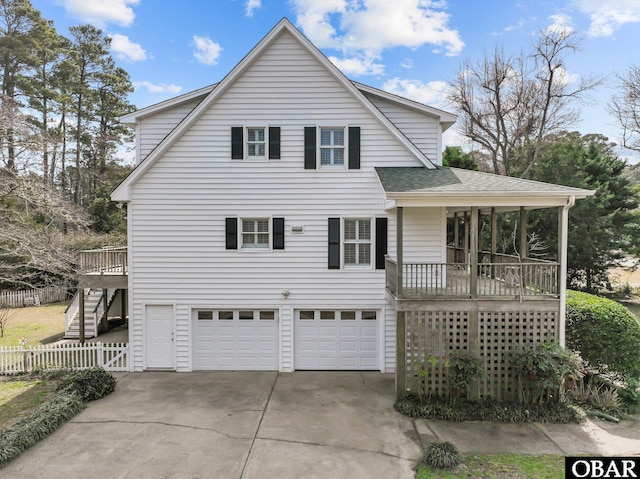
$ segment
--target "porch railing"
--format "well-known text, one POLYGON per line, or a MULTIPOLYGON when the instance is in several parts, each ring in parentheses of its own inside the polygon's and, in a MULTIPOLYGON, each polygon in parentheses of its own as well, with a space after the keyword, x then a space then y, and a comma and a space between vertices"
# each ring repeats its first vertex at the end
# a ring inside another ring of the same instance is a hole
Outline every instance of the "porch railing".
POLYGON ((400 278, 402 282, 400 291, 398 295, 398 267, 396 261, 386 257, 386 289, 399 299, 471 298, 507 297, 512 298, 557 297, 559 293, 558 282, 558 264, 551 262, 512 262, 480 263, 474 269, 469 263, 403 263, 400 278))
POLYGON ((125 275, 128 273, 127 252, 127 247, 110 247, 94 250, 88 250, 80 252, 80 268, 82 273, 116 274, 125 275))

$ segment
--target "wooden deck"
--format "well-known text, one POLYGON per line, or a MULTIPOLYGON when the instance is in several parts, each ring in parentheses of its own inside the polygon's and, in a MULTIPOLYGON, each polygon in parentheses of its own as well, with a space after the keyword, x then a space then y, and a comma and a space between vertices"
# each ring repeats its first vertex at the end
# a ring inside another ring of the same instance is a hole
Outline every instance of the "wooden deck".
POLYGON ((128 252, 127 247, 108 247, 99 249, 82 251, 80 254, 80 263, 79 267, 80 279, 80 286, 86 288, 127 288, 128 282, 128 252))
POLYGON ((398 274, 397 262, 387 257, 386 264, 386 290, 397 299, 425 300, 442 299, 530 299, 559 298, 558 279, 558 264, 553 262, 489 263, 479 263, 475 269, 470 264, 458 263, 404 263, 402 275, 398 274))

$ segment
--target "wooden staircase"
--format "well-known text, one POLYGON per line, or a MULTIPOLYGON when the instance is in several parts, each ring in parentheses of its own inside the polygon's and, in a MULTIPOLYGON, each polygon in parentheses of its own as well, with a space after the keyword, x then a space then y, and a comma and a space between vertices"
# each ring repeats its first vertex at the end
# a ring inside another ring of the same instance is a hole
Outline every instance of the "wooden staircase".
MULTIPOLYGON (((104 301, 102 289, 85 289, 84 308, 85 322, 84 335, 85 339, 97 337, 99 324, 104 312, 104 301)), ((65 313, 66 320, 65 339, 76 339, 80 338, 79 301, 78 293, 77 292, 65 313)), ((117 289, 107 289, 106 307, 108 311, 117 292, 117 289)))

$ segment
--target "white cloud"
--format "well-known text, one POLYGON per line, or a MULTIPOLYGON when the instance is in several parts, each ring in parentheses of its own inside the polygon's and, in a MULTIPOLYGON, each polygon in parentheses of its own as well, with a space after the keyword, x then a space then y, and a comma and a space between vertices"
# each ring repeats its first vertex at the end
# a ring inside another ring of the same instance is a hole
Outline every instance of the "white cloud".
POLYGON ((291 0, 298 24, 310 40, 320 48, 333 48, 342 51, 347 61, 353 57, 378 58, 384 50, 399 47, 418 48, 428 44, 443 50, 447 56, 456 56, 462 51, 464 44, 458 32, 448 27, 450 15, 444 11, 446 3, 442 1, 426 0, 330 0, 291 0))
POLYGON ((133 23, 135 15, 131 7, 139 4, 140 0, 59 0, 65 9, 68 15, 80 20, 97 26, 103 28, 109 24, 116 24, 124 27, 128 27, 133 23))
POLYGON ((137 81, 132 83, 135 89, 138 90, 144 88, 146 88, 148 92, 153 94, 166 93, 177 94, 182 91, 182 87, 173 84, 169 85, 163 84, 155 84, 149 81, 137 81))
POLYGON ((588 33, 591 37, 609 36, 613 35, 616 30, 620 28, 626 23, 635 23, 640 22, 640 2, 637 0, 616 0, 612 2, 604 2, 600 0, 573 0, 573 5, 579 10, 590 17, 591 23, 588 33))
POLYGON ((573 21, 571 17, 565 14, 556 14, 548 17, 551 23, 545 28, 549 32, 564 32, 569 33, 575 31, 572 25, 573 21))
POLYGON ((253 15, 254 11, 260 8, 261 8, 261 0, 247 0, 245 9, 245 13, 247 17, 253 17, 253 15))
POLYGON ((340 59, 330 55, 329 60, 337 66, 344 74, 356 76, 367 75, 380 75, 384 73, 384 65, 375 62, 377 58, 367 57, 358 58, 356 57, 340 59))
POLYGON ((406 69, 410 69, 413 68, 413 59, 411 58, 405 58, 400 64, 401 67, 406 69))
POLYGON ((223 49, 219 44, 206 37, 202 37, 194 34, 193 39, 195 46, 194 57, 200 62, 206 65, 213 65, 217 64, 218 59, 223 49))
POLYGON ((418 80, 396 78, 385 81, 381 89, 427 105, 439 108, 446 109, 450 107, 447 101, 447 94, 450 86, 444 81, 435 81, 424 83, 418 80))
POLYGON ((112 38, 111 46, 111 50, 117 58, 125 59, 131 62, 143 61, 147 59, 146 51, 142 48, 140 44, 132 42, 127 36, 119 34, 113 34, 109 36, 112 38))

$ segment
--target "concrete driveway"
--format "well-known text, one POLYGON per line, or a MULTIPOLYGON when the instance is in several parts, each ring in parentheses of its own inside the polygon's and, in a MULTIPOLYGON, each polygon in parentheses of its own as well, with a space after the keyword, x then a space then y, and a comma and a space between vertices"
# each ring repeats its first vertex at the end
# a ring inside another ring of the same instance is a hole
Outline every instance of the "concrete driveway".
POLYGON ((421 455, 421 445, 412 421, 393 411, 394 376, 371 372, 297 372, 292 374, 269 372, 222 372, 176 373, 147 372, 126 375, 120 379, 115 392, 108 397, 95 402, 55 433, 26 452, 0 471, 0 477, 13 478, 81 479, 124 478, 243 478, 290 478, 414 478, 413 468, 421 455))

